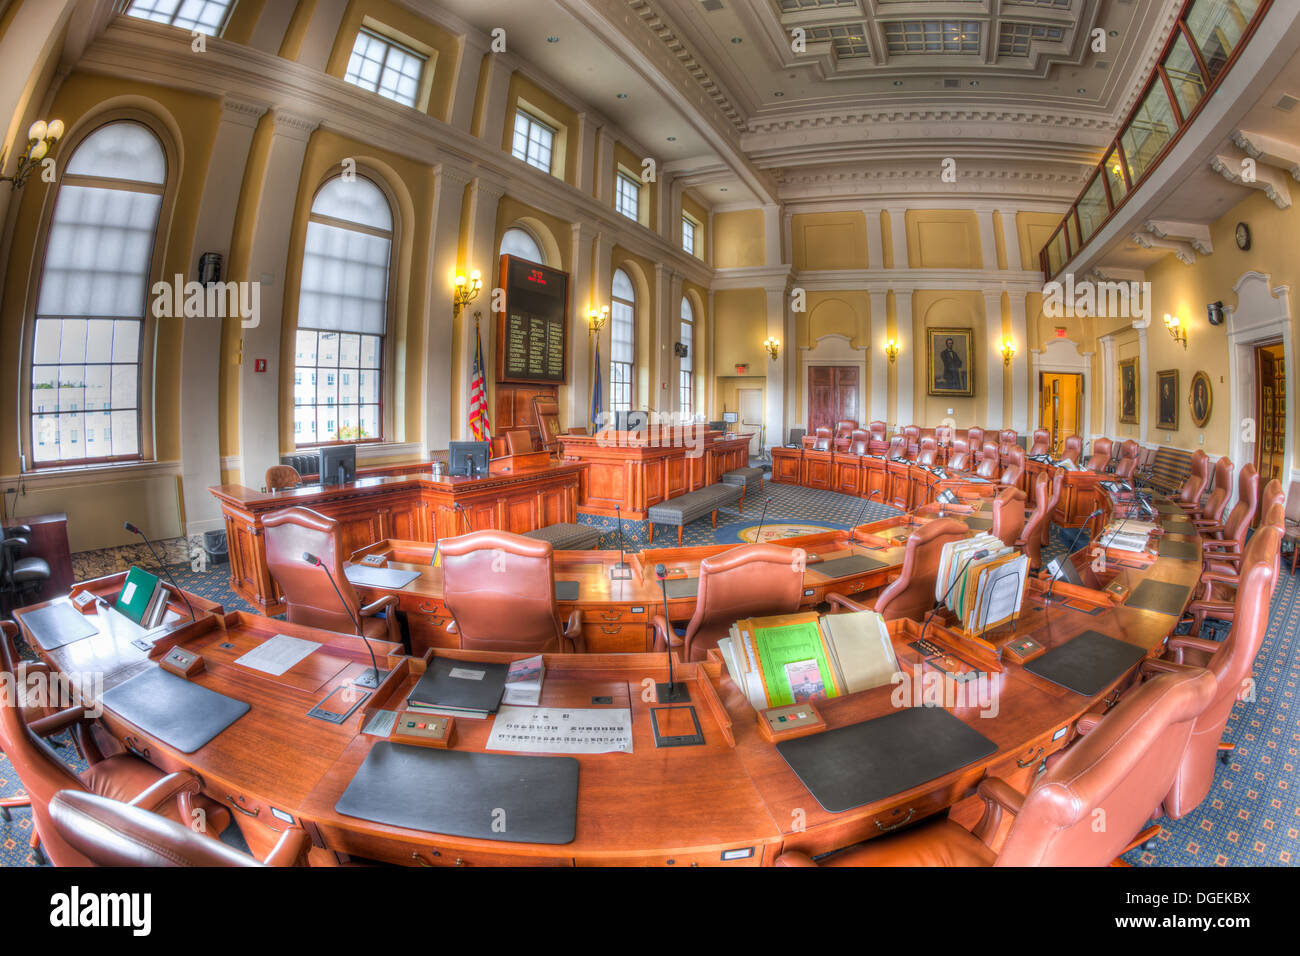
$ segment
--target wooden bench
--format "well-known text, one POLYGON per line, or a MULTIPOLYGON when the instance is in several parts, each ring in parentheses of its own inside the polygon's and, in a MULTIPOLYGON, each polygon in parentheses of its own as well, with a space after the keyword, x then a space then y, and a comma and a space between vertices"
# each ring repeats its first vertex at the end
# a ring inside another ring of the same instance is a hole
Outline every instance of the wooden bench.
POLYGON ((720 483, 707 486, 651 506, 647 511, 649 543, 653 543, 654 527, 656 523, 677 526, 677 544, 681 545, 684 525, 711 513, 713 527, 717 527, 717 511, 722 505, 740 503, 743 487, 738 485, 720 483))
POLYGON ((1162 446, 1157 448, 1149 468, 1144 475, 1146 482, 1153 488, 1165 494, 1171 494, 1179 490, 1190 474, 1192 452, 1162 446))

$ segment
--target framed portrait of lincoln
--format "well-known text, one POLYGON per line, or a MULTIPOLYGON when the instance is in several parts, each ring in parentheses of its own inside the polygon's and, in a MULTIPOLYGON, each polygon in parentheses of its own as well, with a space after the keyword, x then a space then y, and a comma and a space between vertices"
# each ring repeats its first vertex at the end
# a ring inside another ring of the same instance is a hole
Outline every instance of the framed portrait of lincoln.
POLYGON ((969 397, 974 395, 974 372, 972 364, 972 352, 973 332, 971 328, 959 329, 931 328, 927 330, 927 392, 933 396, 962 396, 969 397))

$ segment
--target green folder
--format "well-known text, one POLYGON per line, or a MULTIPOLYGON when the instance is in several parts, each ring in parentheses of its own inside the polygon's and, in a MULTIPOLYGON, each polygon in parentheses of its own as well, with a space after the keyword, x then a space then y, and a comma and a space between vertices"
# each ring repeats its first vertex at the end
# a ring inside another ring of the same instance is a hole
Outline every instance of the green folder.
POLYGON ((156 590, 161 584, 158 577, 136 566, 132 566, 129 570, 122 590, 115 604, 115 609, 137 624, 141 623, 144 614, 147 609, 156 590))

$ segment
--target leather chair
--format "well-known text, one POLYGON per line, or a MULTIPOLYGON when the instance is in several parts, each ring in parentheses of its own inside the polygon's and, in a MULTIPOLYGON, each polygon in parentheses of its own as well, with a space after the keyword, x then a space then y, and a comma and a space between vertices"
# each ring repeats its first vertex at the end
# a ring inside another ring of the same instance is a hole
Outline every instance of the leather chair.
POLYGON ((1107 438, 1095 438, 1092 445, 1092 454, 1087 463, 1087 470, 1098 472, 1102 472, 1108 467, 1113 456, 1114 445, 1113 441, 1107 438))
MULTIPOLYGON (((1050 480, 1046 508, 1047 514, 1040 526, 1040 545, 1045 548, 1050 542, 1050 538, 1053 515, 1060 502, 1064 483, 1065 473, 1063 469, 1053 469, 1050 480)), ((1027 522, 1031 519, 1027 518, 1027 522)))
POLYGON ((661 614, 654 616, 655 650, 663 653, 669 646, 682 647, 682 660, 699 661, 707 658, 708 650, 729 634, 731 625, 741 618, 797 612, 802 596, 803 573, 793 559, 791 549, 769 544, 748 544, 701 560, 696 607, 682 637, 670 636, 670 625, 661 614))
POLYGON ((1083 442, 1081 436, 1075 435, 1066 437, 1060 459, 1068 461, 1072 464, 1078 465, 1082 456, 1083 442))
POLYGON ((441 540, 440 549, 443 559, 444 600, 454 620, 448 631, 458 635, 461 649, 535 653, 568 653, 584 651, 581 611, 575 609, 562 630, 556 604, 553 553, 551 543, 496 530, 484 530, 441 540))
POLYGON ((918 425, 912 424, 902 428, 902 433, 906 441, 906 457, 914 461, 919 454, 920 448, 921 429, 918 425))
POLYGON ((999 480, 1000 484, 1018 486, 1024 471, 1025 451, 1016 444, 1002 460, 1005 467, 999 480))
POLYGON ((991 442, 985 442, 976 471, 976 476, 992 481, 996 481, 1000 462, 998 446, 991 442))
POLYGON ((1040 456, 1050 454, 1052 446, 1051 441, 1051 434, 1049 430, 1040 428, 1035 430, 1032 434, 1032 441, 1028 453, 1029 456, 1040 456))
POLYGON ((830 428, 822 426, 816 429, 815 437, 813 438, 812 449, 818 451, 830 451, 832 447, 832 433, 830 428))
POLYGON ((870 454, 884 454, 888 448, 887 430, 887 426, 885 422, 881 421, 874 421, 868 424, 868 431, 870 438, 870 454))
POLYGON ((979 426, 974 426, 968 429, 966 436, 973 464, 978 465, 982 459, 985 436, 985 430, 979 426))
MULTIPOLYGON (((1203 588, 1202 596, 1190 602, 1182 622, 1191 621, 1189 633, 1198 637, 1206 618, 1230 622, 1235 618, 1236 604, 1245 564, 1249 559, 1252 547, 1257 545, 1263 530, 1267 527, 1277 531, 1280 537, 1284 535, 1285 505, 1276 501, 1276 496, 1266 512, 1260 529, 1249 538, 1242 561, 1243 571, 1239 573, 1223 566, 1211 567, 1208 563, 1204 566, 1199 583, 1203 588)), ((1269 557, 1275 568, 1275 580, 1280 567, 1280 546, 1278 552, 1269 557)), ((1274 479, 1269 482, 1268 492, 1275 494, 1281 483, 1274 479)))
POLYGON ((858 422, 853 420, 841 420, 836 422, 833 440, 833 445, 836 450, 846 450, 851 439, 852 432, 858 428, 858 422))
POLYGON ((49 812, 54 829, 62 840, 94 865, 104 867, 246 867, 303 865, 312 841, 302 826, 296 824, 285 830, 264 862, 215 840, 206 837, 179 823, 136 806, 107 799, 92 793, 65 790, 55 794, 50 803, 49 812))
MULTIPOLYGON (((1214 697, 1217 681, 1207 669, 1188 669, 1184 672, 1161 675, 1137 687, 1101 718, 1086 713, 1076 724, 1081 736, 1041 774, 1023 796, 998 777, 985 777, 976 790, 985 801, 985 812, 973 833, 944 816, 895 835, 877 838, 829 857, 823 866, 1106 866, 1123 853, 1164 798, 1179 771, 1195 723, 1214 697), (998 832, 1004 811, 1015 815, 999 854, 988 846, 998 832)), ((808 856, 795 852, 784 853, 776 862, 788 866, 814 866, 808 856)))
POLYGON ((360 622, 362 635, 369 639, 402 643, 397 618, 398 597, 390 594, 364 606, 345 574, 339 547, 339 523, 307 508, 291 507, 267 515, 263 520, 268 570, 282 593, 290 622, 347 634, 357 634, 356 620, 360 622), (314 554, 329 572, 302 559, 303 552, 314 554))
POLYGON ((1287 493, 1283 534, 1283 542, 1291 544, 1291 566, 1290 571, 1294 575, 1300 554, 1300 482, 1292 481, 1287 493))
POLYGON ((922 437, 919 443, 919 452, 916 459, 916 463, 924 467, 934 467, 938 451, 938 444, 935 438, 929 437, 922 437))
MULTIPOLYGON (((89 866, 89 860, 60 837, 49 816, 49 803, 58 791, 69 790, 94 793, 104 797, 163 812, 177 820, 190 821, 196 806, 206 814, 208 834, 214 838, 231 822, 227 809, 200 795, 201 781, 189 770, 169 775, 129 752, 105 757, 90 731, 93 721, 83 706, 70 707, 29 723, 17 695, 0 692, 0 746, 27 792, 36 831, 32 839, 33 848, 57 866, 89 866), (79 777, 59 758, 44 738, 70 728, 88 766, 79 777)), ((26 670, 18 667, 11 650, 10 631, 0 643, 0 674, 11 687, 26 670)))
POLYGON ((1020 539, 1025 527, 1025 504, 1027 497, 1024 492, 1014 486, 1008 486, 994 499, 991 506, 992 520, 991 534, 1007 546, 1014 546, 1020 539))
POLYGON ((1240 565, 1246 539, 1257 510, 1259 497, 1259 475, 1253 463, 1246 463, 1239 474, 1239 498, 1224 525, 1218 528, 1206 528, 1200 532, 1211 537, 1202 537, 1202 572, 1198 583, 1203 589, 1200 598, 1188 606, 1194 622, 1191 633, 1197 634, 1207 612, 1201 602, 1215 600, 1221 596, 1216 593, 1216 585, 1232 584, 1240 573, 1240 565))
POLYGON ((943 546, 949 542, 964 539, 970 535, 966 523, 950 518, 942 518, 925 523, 908 538, 899 577, 882 590, 872 605, 856 602, 837 592, 831 592, 826 595, 827 602, 852 611, 873 609, 888 621, 905 617, 919 622, 935 605, 935 582, 943 546))
POLYGON ((1163 803, 1164 814, 1177 821, 1197 808, 1209 793, 1220 751, 1223 732, 1236 700, 1250 690, 1254 662, 1267 630, 1269 611, 1277 577, 1281 530, 1275 525, 1266 525, 1253 535, 1243 558, 1243 568, 1236 594, 1232 627, 1223 643, 1179 635, 1171 637, 1162 660, 1144 662, 1144 674, 1204 666, 1217 678, 1217 690, 1212 702, 1197 719, 1177 775, 1163 803))
POLYGON ((1207 498, 1193 507, 1185 508, 1195 524, 1213 526, 1221 524, 1232 485, 1233 475, 1233 462, 1224 455, 1215 464, 1213 486, 1207 498))
POLYGON ((1004 460, 1011 453, 1011 449, 1018 446, 1018 433, 1013 429, 1004 429, 999 432, 998 440, 999 452, 1000 457, 1004 460))
POLYGON ((517 455, 531 453, 537 450, 531 431, 527 429, 516 429, 505 432, 506 449, 507 455, 517 455))
POLYGON ((953 439, 949 454, 946 469, 950 472, 967 472, 970 464, 969 457, 969 446, 967 440, 963 438, 953 439))
POLYGON ((1117 479, 1127 481, 1133 478, 1137 468, 1139 451, 1141 447, 1136 441, 1130 439, 1124 441, 1120 448, 1120 458, 1114 473, 1117 479))
POLYGON ((901 459, 906 457, 906 438, 901 435, 896 435, 889 441, 886 457, 890 459, 901 459))
POLYGON ((0 541, 0 604, 5 612, 33 603, 51 577, 50 567, 44 559, 34 556, 23 556, 32 532, 30 526, 24 525, 6 529, 0 541))
POLYGON ((933 428, 935 441, 940 446, 945 446, 951 444, 953 436, 953 427, 946 425, 940 425, 933 428))
POLYGON ((1183 510, 1190 510, 1199 504, 1209 479, 1209 458, 1202 450, 1198 449, 1193 452, 1191 457, 1189 474, 1182 484, 1174 500, 1183 510))
MULTIPOLYGON (((1050 515, 1053 507, 1050 503, 1052 481, 1049 481, 1047 474, 1040 472, 1035 479, 1033 488, 1036 507, 1028 517, 1022 516, 1024 526, 1019 538, 1013 543, 1024 550, 1029 557, 1031 574, 1037 572, 1041 566, 1041 550, 1044 544, 1043 525, 1050 520, 1050 515)), ((1055 481, 1059 495, 1060 479, 1059 472, 1055 481)))
POLYGON ((868 454, 869 445, 871 440, 869 432, 863 429, 856 429, 852 432, 848 448, 848 453, 859 457, 868 454))
POLYGON ((268 493, 296 487, 301 483, 301 477, 298 471, 290 465, 285 464, 273 465, 265 471, 264 483, 268 493))

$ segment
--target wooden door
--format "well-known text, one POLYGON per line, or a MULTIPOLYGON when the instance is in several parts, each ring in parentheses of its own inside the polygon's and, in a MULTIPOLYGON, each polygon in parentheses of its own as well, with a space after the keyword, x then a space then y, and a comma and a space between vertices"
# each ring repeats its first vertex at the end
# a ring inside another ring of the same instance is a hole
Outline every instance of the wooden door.
MULTIPOLYGON (((762 454, 764 413, 763 388, 737 388, 737 397, 739 412, 739 431, 751 434, 749 453, 756 457, 762 454)), ((785 440, 783 436, 776 436, 775 442, 768 440, 767 444, 782 444, 785 440)))
POLYGON ((818 427, 834 428, 836 421, 851 420, 861 422, 859 408, 859 370, 857 366, 809 366, 808 371, 808 393, 809 434, 814 434, 818 427))
POLYGON ((1262 487, 1274 477, 1286 484, 1285 474, 1286 398, 1286 375, 1283 346, 1279 343, 1256 348, 1256 405, 1257 413, 1256 462, 1262 487))
POLYGON ((1082 433, 1082 396, 1083 378, 1081 373, 1051 373, 1041 372, 1040 377, 1040 408, 1039 425, 1050 430, 1053 443, 1053 455, 1059 455, 1063 451, 1064 441, 1069 436, 1082 433))

